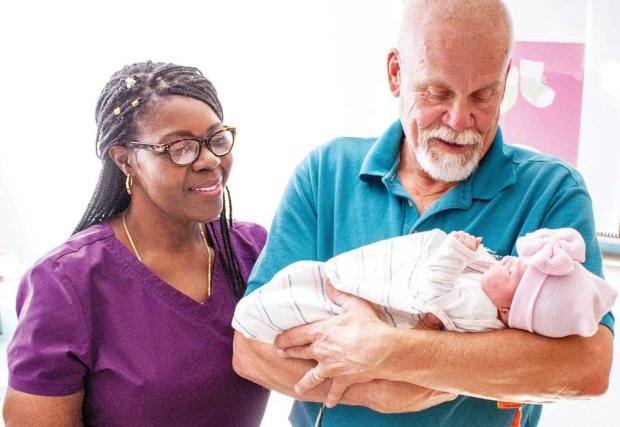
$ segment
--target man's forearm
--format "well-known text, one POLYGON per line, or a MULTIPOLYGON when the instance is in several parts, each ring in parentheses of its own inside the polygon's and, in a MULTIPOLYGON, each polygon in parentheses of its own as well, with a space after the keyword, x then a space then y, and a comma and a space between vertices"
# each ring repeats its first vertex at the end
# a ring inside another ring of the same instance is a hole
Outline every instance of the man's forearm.
MULTIPOLYGON (((233 368, 241 376, 270 389, 300 400, 320 402, 324 402, 331 385, 331 379, 327 379, 325 383, 313 389, 301 396, 295 393, 293 388, 295 384, 307 371, 316 364, 312 361, 297 359, 283 358, 277 354, 273 346, 245 338, 241 333, 236 333, 234 341, 233 368)), ((386 380, 378 380, 361 384, 355 384, 349 387, 340 402, 341 404, 365 406, 381 412, 407 412, 421 410, 453 399, 455 396, 406 383, 386 380)))
POLYGON ((390 355, 384 363, 386 379, 404 381, 430 388, 453 393, 500 400, 539 402, 584 398, 600 395, 607 389, 612 357, 612 334, 606 327, 601 326, 597 334, 589 338, 574 336, 558 339, 548 338, 514 329, 507 329, 483 333, 454 333, 443 331, 428 331, 394 330, 385 339, 389 341, 390 355))

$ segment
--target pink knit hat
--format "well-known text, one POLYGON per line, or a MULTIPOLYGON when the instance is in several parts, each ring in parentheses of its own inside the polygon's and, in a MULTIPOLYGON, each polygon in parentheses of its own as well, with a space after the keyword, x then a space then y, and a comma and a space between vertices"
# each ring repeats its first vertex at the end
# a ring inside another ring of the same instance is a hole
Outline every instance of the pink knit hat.
POLYGON ((585 244, 581 235, 571 227, 560 229, 541 229, 517 239, 517 251, 521 260, 528 265, 515 293, 509 314, 508 325, 513 328, 521 329, 551 337, 562 337, 575 334, 586 336, 593 336, 598 329, 598 324, 604 314, 610 310, 616 300, 617 292, 609 283, 585 269, 580 263, 585 262, 585 244))

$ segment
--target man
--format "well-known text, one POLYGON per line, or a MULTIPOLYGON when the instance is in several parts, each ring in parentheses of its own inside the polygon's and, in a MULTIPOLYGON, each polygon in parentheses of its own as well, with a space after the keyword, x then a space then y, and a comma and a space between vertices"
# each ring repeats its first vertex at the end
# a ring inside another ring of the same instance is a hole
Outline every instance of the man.
MULTIPOLYGON (((269 239, 250 280, 248 293, 265 283, 280 269, 297 260, 308 259, 323 261, 339 253, 385 238, 436 228, 446 231, 463 230, 484 238, 485 245, 501 256, 515 254, 516 238, 539 228, 575 227, 583 236, 587 247, 586 269, 601 275, 601 258, 594 231, 591 201, 579 174, 560 160, 504 145, 497 123, 509 65, 513 40, 510 16, 501 0, 411 0, 405 3, 397 48, 389 52, 387 65, 390 90, 399 100, 399 119, 378 139, 341 138, 313 151, 297 168, 274 219, 269 239)), ((519 416, 523 425, 537 425, 542 407, 528 404, 519 409, 496 401, 540 403, 564 399, 588 398, 606 391, 611 364, 613 317, 608 312, 595 336, 552 339, 513 329, 474 334, 429 330, 405 330, 388 327, 365 301, 330 289, 332 298, 344 308, 345 314, 284 332, 272 346, 247 339, 236 333, 233 366, 242 376, 298 399, 291 414, 292 425, 312 426, 321 405, 315 402, 327 402, 322 425, 412 425, 487 426, 508 425, 519 416)))

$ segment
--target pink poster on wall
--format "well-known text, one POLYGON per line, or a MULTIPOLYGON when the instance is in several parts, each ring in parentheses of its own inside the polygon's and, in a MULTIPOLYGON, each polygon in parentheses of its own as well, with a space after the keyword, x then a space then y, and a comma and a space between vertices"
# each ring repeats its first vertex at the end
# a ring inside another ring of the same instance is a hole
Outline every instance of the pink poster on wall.
POLYGON ((507 79, 506 92, 501 109, 500 123, 505 143, 526 145, 544 153, 559 157, 573 166, 577 166, 584 72, 584 58, 585 44, 579 43, 530 42, 516 42, 510 71, 507 79))

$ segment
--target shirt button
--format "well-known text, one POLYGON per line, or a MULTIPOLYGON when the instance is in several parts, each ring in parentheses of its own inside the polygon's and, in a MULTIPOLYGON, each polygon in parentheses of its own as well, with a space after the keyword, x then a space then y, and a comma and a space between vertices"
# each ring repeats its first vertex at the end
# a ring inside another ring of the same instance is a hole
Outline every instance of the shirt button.
POLYGON ((408 204, 410 208, 413 207, 413 202, 414 201, 410 200, 409 199, 408 204))

